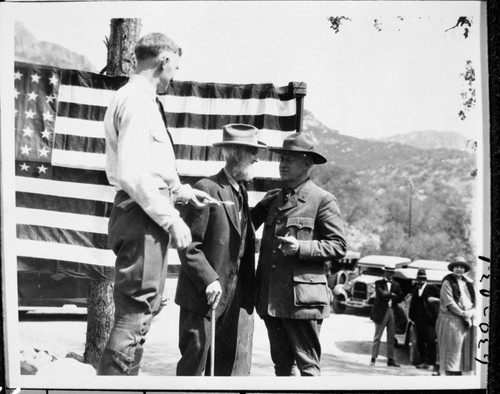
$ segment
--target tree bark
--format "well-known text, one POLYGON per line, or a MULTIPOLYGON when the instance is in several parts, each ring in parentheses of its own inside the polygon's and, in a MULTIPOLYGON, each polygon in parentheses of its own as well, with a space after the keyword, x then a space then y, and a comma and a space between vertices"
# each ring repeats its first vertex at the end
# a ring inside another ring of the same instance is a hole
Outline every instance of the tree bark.
MULTIPOLYGON (((84 357, 84 362, 96 367, 103 352, 113 325, 114 317, 113 286, 113 282, 105 278, 91 282, 87 304, 87 330, 84 357)), ((140 19, 111 19, 110 37, 107 43, 108 47, 107 63, 105 71, 107 75, 122 76, 127 76, 135 71, 136 64, 133 49, 138 39, 142 25, 140 19)))
POLYGON ((127 76, 135 71, 136 64, 134 52, 134 47, 139 37, 142 24, 140 19, 111 19, 111 31, 108 43, 108 51, 106 71, 106 75, 121 76, 127 76))

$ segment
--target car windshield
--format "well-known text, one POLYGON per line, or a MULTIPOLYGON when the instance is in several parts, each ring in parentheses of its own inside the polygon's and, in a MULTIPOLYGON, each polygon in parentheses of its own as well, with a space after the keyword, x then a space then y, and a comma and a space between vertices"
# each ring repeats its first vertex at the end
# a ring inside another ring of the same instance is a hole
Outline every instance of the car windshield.
POLYGON ((372 267, 360 267, 360 273, 366 275, 378 276, 382 276, 384 275, 384 271, 382 268, 372 267))

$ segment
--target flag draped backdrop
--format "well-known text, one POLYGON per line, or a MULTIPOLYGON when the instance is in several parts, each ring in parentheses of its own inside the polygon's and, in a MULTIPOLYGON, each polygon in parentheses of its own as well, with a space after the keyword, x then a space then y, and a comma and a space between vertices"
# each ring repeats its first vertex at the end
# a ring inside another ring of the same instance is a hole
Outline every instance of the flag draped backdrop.
MULTIPOLYGON (((105 144, 102 120, 109 100, 117 89, 127 82, 127 77, 112 77, 91 73, 16 62, 14 72, 15 94, 15 132, 16 250, 18 270, 55 273, 76 277, 95 279, 113 276, 114 254, 107 248, 107 225, 115 192, 107 180, 105 172, 105 144)), ((221 127, 228 123, 249 123, 261 129, 261 138, 268 146, 281 146, 283 138, 296 131, 296 100, 288 87, 277 88, 272 84, 227 84, 174 81, 166 95, 161 97, 174 143, 178 170, 182 182, 191 184, 202 177, 212 175, 223 167, 220 151, 212 147, 212 143, 222 139, 221 127)), ((254 181, 249 186, 250 205, 254 205, 270 187, 276 187, 279 176, 276 154, 268 152, 256 165, 254 181)))

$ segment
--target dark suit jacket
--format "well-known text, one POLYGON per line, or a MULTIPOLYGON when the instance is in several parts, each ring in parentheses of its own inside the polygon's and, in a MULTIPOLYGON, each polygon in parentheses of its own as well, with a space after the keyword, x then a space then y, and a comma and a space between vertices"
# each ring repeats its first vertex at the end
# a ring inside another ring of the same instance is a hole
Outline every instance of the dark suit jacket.
POLYGON ((388 282, 384 279, 375 281, 375 289, 376 295, 370 318, 373 321, 378 324, 381 323, 389 307, 389 301, 392 300, 392 307, 394 311, 394 315, 397 316, 397 304, 402 301, 403 297, 400 287, 398 283, 394 281, 388 282))
POLYGON ((296 319, 321 319, 329 316, 330 302, 324 266, 326 260, 342 258, 346 252, 346 246, 341 215, 334 196, 308 180, 291 196, 286 204, 283 201, 283 195, 281 190, 271 192, 252 209, 252 218, 257 229, 264 221, 264 227, 256 278, 257 286, 257 311, 260 316, 268 315, 278 317, 296 319), (277 237, 288 234, 299 240, 299 254, 295 256, 284 256, 280 249, 277 237))
MULTIPOLYGON (((234 294, 236 286, 240 286, 242 294, 242 306, 250 315, 253 311, 253 303, 255 268, 255 231, 250 219, 247 198, 245 198, 244 208, 248 217, 246 243, 244 255, 238 265, 238 258, 241 241, 241 233, 236 205, 227 205, 213 206, 203 209, 189 208, 185 219, 192 232, 192 243, 185 249, 179 252, 181 267, 176 292, 175 301, 179 306, 196 313, 206 315, 210 312, 205 291, 207 286, 215 280, 219 280, 222 290, 222 296, 216 311, 217 316, 221 315, 234 294)), ((225 201, 229 200, 235 201, 234 193, 225 173, 222 169, 218 174, 201 180, 195 184, 195 188, 206 192, 217 200, 225 201)))
POLYGON ((409 318, 418 325, 433 326, 435 325, 437 319, 438 309, 438 305, 433 305, 428 301, 429 297, 441 298, 437 287, 432 285, 426 284, 421 296, 418 295, 418 288, 416 285, 412 291, 412 296, 409 308, 409 318))

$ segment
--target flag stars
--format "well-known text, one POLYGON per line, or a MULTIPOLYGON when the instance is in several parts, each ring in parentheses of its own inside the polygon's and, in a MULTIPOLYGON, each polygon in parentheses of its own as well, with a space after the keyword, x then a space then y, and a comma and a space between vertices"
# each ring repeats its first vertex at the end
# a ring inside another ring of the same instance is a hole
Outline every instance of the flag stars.
POLYGON ((26 126, 23 130, 24 136, 26 136, 31 137, 33 133, 34 130, 32 129, 28 126, 26 126))
POLYGON ((49 150, 44 146, 41 150, 40 148, 39 151, 40 157, 48 157, 49 150))
POLYGON ((22 154, 29 156, 29 153, 31 149, 31 147, 29 147, 26 145, 24 145, 21 149, 22 154))
POLYGON ((31 81, 35 83, 38 83, 40 78, 41 78, 37 73, 33 73, 35 74, 31 75, 31 81))
POLYGON ((44 113, 43 112, 43 117, 44 121, 53 121, 53 115, 48 111, 44 113))
POLYGON ((59 81, 56 75, 57 74, 53 74, 51 78, 48 80, 50 80, 50 84, 51 84, 55 86, 57 86, 57 85, 59 81))
POLYGON ((21 165, 20 163, 21 171, 29 171, 30 167, 30 166, 25 163, 22 163, 21 165))
POLYGON ((56 98, 52 93, 50 96, 46 96, 46 100, 47 104, 52 103, 55 99, 56 98))
POLYGON ((16 89, 14 89, 14 95, 15 99, 18 99, 20 92, 16 89))
POLYGON ((45 129, 41 132, 42 138, 44 138, 48 140, 50 139, 52 132, 49 131, 45 129))
POLYGON ((34 92, 28 93, 28 101, 31 100, 36 101, 37 94, 33 91, 34 92))
POLYGON ((23 74, 22 74, 18 71, 16 71, 14 75, 14 80, 20 80, 23 74))
POLYGON ((42 164, 41 166, 37 167, 39 171, 39 174, 43 173, 46 174, 46 172, 48 168, 49 167, 46 167, 42 164))
POLYGON ((35 114, 35 112, 34 112, 30 109, 27 111, 25 111, 26 118, 29 119, 33 119, 33 118, 35 114))

